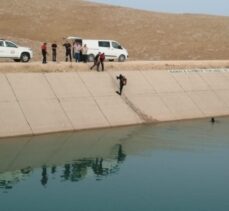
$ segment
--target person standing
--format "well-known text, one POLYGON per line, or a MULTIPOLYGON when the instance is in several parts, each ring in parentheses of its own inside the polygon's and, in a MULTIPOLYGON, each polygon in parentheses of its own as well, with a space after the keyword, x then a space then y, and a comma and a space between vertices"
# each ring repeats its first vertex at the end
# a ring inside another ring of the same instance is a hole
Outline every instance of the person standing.
POLYGON ((123 85, 124 87, 127 83, 127 81, 126 77, 121 74, 120 75, 116 77, 119 81, 120 79, 120 84, 119 91, 116 91, 117 94, 122 95, 123 85))
POLYGON ((82 52, 83 62, 86 63, 87 63, 88 58, 87 57, 88 48, 86 44, 84 44, 84 46, 82 48, 82 52))
POLYGON ((104 67, 105 55, 104 53, 101 53, 99 57, 99 61, 97 65, 97 71, 99 71, 100 65, 100 63, 102 67, 102 71, 104 71, 104 67))
POLYGON ((81 61, 80 52, 82 47, 80 43, 79 42, 75 42, 73 47, 74 49, 75 56, 74 54, 75 60, 76 62, 80 62, 81 61))
POLYGON ((47 43, 43 43, 41 46, 41 51, 43 57, 42 62, 44 64, 48 63, 47 62, 47 43))
POLYGON ((92 67, 90 67, 90 71, 91 70, 96 66, 98 67, 99 59, 101 53, 99 51, 98 53, 95 57, 94 59, 94 63, 92 67))
POLYGON ((51 46, 52 50, 52 61, 55 62, 56 62, 57 52, 57 45, 55 41, 51 46))
POLYGON ((68 58, 69 58, 71 63, 72 61, 71 46, 71 45, 67 40, 63 45, 65 48, 66 53, 65 54, 66 58, 66 62, 68 62, 68 58))

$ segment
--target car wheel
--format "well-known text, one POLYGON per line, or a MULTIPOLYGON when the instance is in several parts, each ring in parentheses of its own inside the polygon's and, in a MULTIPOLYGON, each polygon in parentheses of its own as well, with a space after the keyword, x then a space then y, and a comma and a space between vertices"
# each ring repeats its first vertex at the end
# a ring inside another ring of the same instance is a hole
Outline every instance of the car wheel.
POLYGON ((89 54, 91 55, 88 55, 88 62, 94 62, 94 58, 95 58, 93 54, 89 54))
POLYGON ((120 55, 118 59, 119 62, 124 62, 126 58, 125 55, 120 55))
POLYGON ((30 55, 27 53, 22 53, 21 56, 21 60, 20 58, 21 62, 29 62, 30 58, 30 55))
POLYGON ((18 59, 14 59, 15 62, 20 62, 22 60, 18 59))

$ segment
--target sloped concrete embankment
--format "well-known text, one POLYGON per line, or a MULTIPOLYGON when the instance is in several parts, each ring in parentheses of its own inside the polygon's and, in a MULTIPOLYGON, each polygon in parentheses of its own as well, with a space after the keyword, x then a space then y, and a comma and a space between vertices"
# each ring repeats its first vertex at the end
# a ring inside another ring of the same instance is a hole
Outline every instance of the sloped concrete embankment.
POLYGON ((228 69, 221 69, 219 70, 200 70, 194 71, 190 70, 184 71, 127 71, 121 72, 128 77, 128 84, 124 89, 124 95, 121 97, 115 93, 118 87, 118 81, 115 79, 119 72, 83 72, 61 73, 16 73, 0 74, 0 137, 46 133, 53 132, 109 127, 137 124, 148 122, 167 121, 200 118, 215 116, 229 115, 229 73, 228 69))

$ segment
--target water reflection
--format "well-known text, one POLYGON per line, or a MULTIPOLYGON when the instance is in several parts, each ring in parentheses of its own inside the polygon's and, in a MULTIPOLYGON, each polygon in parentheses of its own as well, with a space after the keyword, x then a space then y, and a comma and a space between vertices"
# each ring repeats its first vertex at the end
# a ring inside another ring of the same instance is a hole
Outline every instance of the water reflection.
POLYGON ((36 172, 40 171, 40 184, 45 187, 48 186, 51 177, 59 178, 61 183, 68 181, 73 182, 77 182, 84 179, 88 176, 93 176, 96 180, 100 180, 119 171, 121 164, 125 161, 126 155, 122 145, 135 133, 142 130, 142 127, 131 127, 129 128, 125 128, 91 131, 86 131, 75 133, 63 133, 47 135, 27 137, 0 139, 0 188, 5 189, 11 189, 18 183, 27 179, 36 172))
POLYGON ((18 170, 11 172, 0 173, 0 189, 7 190, 12 189, 14 185, 15 185, 21 181, 25 180, 31 174, 32 170, 31 168, 28 168, 24 169, 18 170))
MULTIPOLYGON (((122 148, 122 144, 118 144, 114 147, 116 152, 113 159, 104 159, 103 157, 91 159, 81 159, 72 161, 61 166, 55 166, 57 165, 50 166, 44 165, 40 168, 41 170, 41 175, 40 182, 42 186, 47 187, 49 181, 50 175, 56 175, 60 177, 62 182, 68 181, 73 182, 77 182, 87 177, 88 172, 93 172, 96 178, 96 180, 100 180, 104 177, 117 173, 119 169, 119 165, 124 161, 126 156, 122 148), (61 169, 61 173, 59 175, 58 169, 61 169)), ((36 171, 39 169, 33 169, 32 167, 28 167, 23 169, 10 172, 0 173, 0 188, 7 190, 12 189, 14 185, 27 178, 32 174, 34 170, 36 171)))
POLYGON ((48 181, 47 168, 48 167, 44 166, 42 168, 42 172, 41 176, 42 175, 41 183, 43 186, 47 186, 46 185, 48 181))
POLYGON ((38 180, 42 187, 48 187, 53 178, 62 182, 78 182, 88 177, 95 178, 96 181, 100 181, 109 176, 117 174, 120 172, 123 163, 132 155, 145 154, 160 150, 193 151, 207 151, 211 150, 222 149, 229 145, 227 138, 229 135, 228 127, 229 121, 221 119, 220 124, 211 125, 207 120, 199 121, 183 122, 141 126, 101 130, 95 131, 86 131, 75 133, 64 133, 40 136, 0 139, 0 189, 7 190, 13 189, 15 185, 30 178, 38 172, 39 176, 38 180), (221 135, 220 143, 217 139, 221 135), (225 136, 221 136, 222 132, 225 136))

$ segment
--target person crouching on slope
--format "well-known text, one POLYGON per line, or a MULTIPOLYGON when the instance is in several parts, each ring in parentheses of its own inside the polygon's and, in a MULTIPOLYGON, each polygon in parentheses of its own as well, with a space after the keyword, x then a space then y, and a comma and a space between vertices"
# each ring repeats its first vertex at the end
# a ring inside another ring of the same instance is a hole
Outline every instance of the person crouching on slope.
MULTIPOLYGON (((98 63, 100 62, 99 59, 101 54, 99 51, 98 53, 95 57, 94 59, 94 63, 92 67, 90 67, 90 71, 91 70, 96 66, 98 67, 98 63)), ((98 68, 97 67, 97 69, 98 69, 98 68)))

